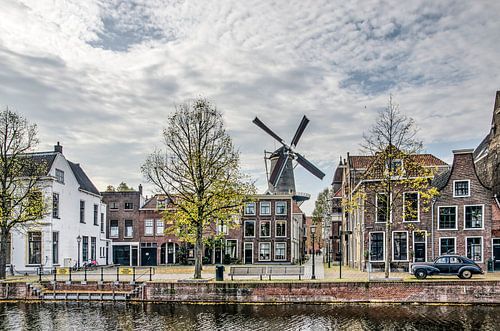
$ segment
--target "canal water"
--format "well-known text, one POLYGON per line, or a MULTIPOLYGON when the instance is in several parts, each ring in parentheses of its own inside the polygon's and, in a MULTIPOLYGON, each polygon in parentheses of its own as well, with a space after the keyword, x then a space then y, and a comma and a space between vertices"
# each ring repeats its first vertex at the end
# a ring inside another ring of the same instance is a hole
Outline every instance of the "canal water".
POLYGON ((448 331, 461 330, 500 330, 500 306, 457 306, 391 305, 332 305, 328 304, 318 305, 210 305, 155 304, 87 303, 0 303, 0 330, 142 330, 179 330, 183 331, 194 330, 276 330, 280 331, 291 330, 420 330, 444 330, 448 331))

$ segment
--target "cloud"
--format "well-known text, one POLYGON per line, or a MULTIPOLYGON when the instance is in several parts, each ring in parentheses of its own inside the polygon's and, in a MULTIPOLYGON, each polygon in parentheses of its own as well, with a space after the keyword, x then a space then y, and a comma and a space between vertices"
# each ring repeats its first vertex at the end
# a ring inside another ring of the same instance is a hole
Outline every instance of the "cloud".
MULTIPOLYGON (((60 140, 69 159, 81 163, 99 188, 125 181, 136 187, 143 179, 138 169, 148 153, 161 144, 161 128, 177 104, 199 96, 208 97, 224 113, 226 126, 240 152, 243 168, 257 179, 260 189, 266 188, 263 150, 275 150, 279 145, 251 122, 256 115, 286 140, 291 139, 302 116, 306 114, 311 121, 297 148, 328 175, 321 182, 297 166, 297 189, 315 195, 329 184, 340 155, 357 152, 363 131, 372 124, 378 110, 387 104, 388 96, 392 93, 404 112, 415 118, 429 151, 445 159, 449 157, 452 148, 475 147, 487 132, 491 120, 494 92, 499 89, 500 65, 498 36, 500 4, 496 1, 466 2, 442 1, 438 2, 414 1, 400 5, 396 2, 295 1, 275 2, 254 0, 249 2, 229 1, 0 1, 3 14, 0 27, 0 103, 17 109, 39 125, 42 149, 49 149, 60 140)), ((312 212, 313 201, 304 204, 306 211, 312 212)))

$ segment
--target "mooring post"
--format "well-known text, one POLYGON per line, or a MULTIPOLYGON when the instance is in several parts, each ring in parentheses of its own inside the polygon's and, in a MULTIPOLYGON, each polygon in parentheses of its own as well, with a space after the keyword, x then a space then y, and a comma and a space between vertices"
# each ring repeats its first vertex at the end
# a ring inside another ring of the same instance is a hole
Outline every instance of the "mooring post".
POLYGON ((87 268, 84 268, 84 281, 87 282, 87 268))
POLYGON ((116 281, 119 282, 119 267, 117 267, 117 271, 116 276, 117 276, 116 281))
POLYGON ((152 281, 152 267, 150 267, 149 270, 149 281, 152 281))
POLYGON ((136 276, 135 271, 135 267, 133 267, 133 282, 135 283, 136 278, 134 277, 136 276))
POLYGON ((69 282, 73 281, 72 280, 72 269, 73 268, 69 267, 69 282))
POLYGON ((103 281, 103 267, 99 268, 101 269, 100 272, 100 277, 101 275, 100 279, 102 283, 103 281))

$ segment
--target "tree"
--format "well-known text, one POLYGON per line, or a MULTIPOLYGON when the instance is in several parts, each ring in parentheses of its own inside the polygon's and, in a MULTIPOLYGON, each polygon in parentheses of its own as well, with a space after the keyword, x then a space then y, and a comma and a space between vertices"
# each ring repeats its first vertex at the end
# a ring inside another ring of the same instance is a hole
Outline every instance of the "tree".
POLYGON ((20 115, 7 108, 0 112, 0 279, 4 279, 6 275, 6 264, 9 253, 9 239, 12 230, 28 226, 41 219, 49 210, 43 192, 44 178, 47 174, 47 164, 35 154, 31 153, 38 142, 36 125, 30 123, 20 115))
MULTIPOLYGON (((420 211, 428 210, 431 199, 439 192, 429 184, 436 170, 424 167, 418 155, 422 148, 423 144, 417 137, 417 128, 414 120, 401 113, 398 105, 394 104, 391 96, 386 108, 379 112, 376 122, 363 137, 362 148, 374 159, 361 178, 367 183, 353 193, 349 202, 351 208, 364 208, 374 212, 376 218, 382 219, 385 224, 385 278, 389 277, 392 252, 392 235, 391 229, 397 221, 396 216, 399 210, 405 210, 401 218, 415 218, 421 205, 420 211), (418 194, 416 200, 407 193, 411 191, 418 194), (406 192, 406 199, 403 198, 406 192)), ((411 223, 408 227, 414 227, 411 223)))
POLYGON ((116 191, 121 192, 123 192, 134 191, 133 187, 129 187, 125 182, 121 182, 116 189, 116 191))
POLYGON ((213 223, 225 222, 226 227, 236 225, 232 217, 241 213, 241 206, 248 195, 254 193, 253 186, 239 170, 239 154, 235 149, 231 139, 224 129, 222 114, 211 103, 204 99, 197 99, 190 103, 185 103, 177 107, 175 113, 168 118, 167 126, 163 133, 165 151, 156 150, 148 156, 142 169, 146 179, 154 185, 159 192, 167 196, 173 207, 164 213, 164 217, 179 237, 194 244, 195 262, 194 278, 201 279, 203 239, 211 236, 213 223))
POLYGON ((116 190, 114 186, 110 185, 109 184, 106 188, 106 192, 116 192, 116 190))
MULTIPOLYGON (((318 243, 321 243, 320 238, 324 239, 327 243, 329 240, 329 234, 328 232, 332 224, 325 224, 330 221, 329 216, 331 208, 330 193, 328 188, 326 188, 319 193, 317 198, 315 202, 315 207, 313 211, 312 218, 312 223, 317 226, 318 243), (328 231, 323 234, 323 230, 328 231)), ((327 246, 326 244, 323 245, 327 246)))

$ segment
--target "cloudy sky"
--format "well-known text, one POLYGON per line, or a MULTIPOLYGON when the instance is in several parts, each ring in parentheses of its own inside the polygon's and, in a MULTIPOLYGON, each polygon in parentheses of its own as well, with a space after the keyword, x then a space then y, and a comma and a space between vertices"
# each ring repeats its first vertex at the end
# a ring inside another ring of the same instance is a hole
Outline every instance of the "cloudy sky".
MULTIPOLYGON (((57 140, 62 143, 67 158, 82 165, 99 189, 125 181, 135 187, 144 180, 139 169, 147 154, 161 145, 161 131, 167 117, 178 103, 200 96, 210 99, 224 114, 227 127, 240 151, 243 169, 253 176, 262 191, 266 186, 263 151, 277 149, 276 143, 251 122, 256 115, 289 142, 304 113, 311 121, 296 149, 328 174, 322 182, 298 167, 296 171, 297 190, 310 193, 314 196, 331 182, 334 169, 341 155, 358 152, 362 134, 392 94, 404 113, 415 118, 428 151, 450 162, 452 149, 475 147, 489 130, 495 93, 500 87, 500 1, 406 1, 402 7, 399 1, 333 1, 329 0, 167 1, 153 0, 133 1, 49 0, 18 1, 0 0, 0 106, 13 108, 39 125, 40 150, 50 150, 57 140)), ((313 200, 304 204, 305 212, 312 212, 313 200)))

